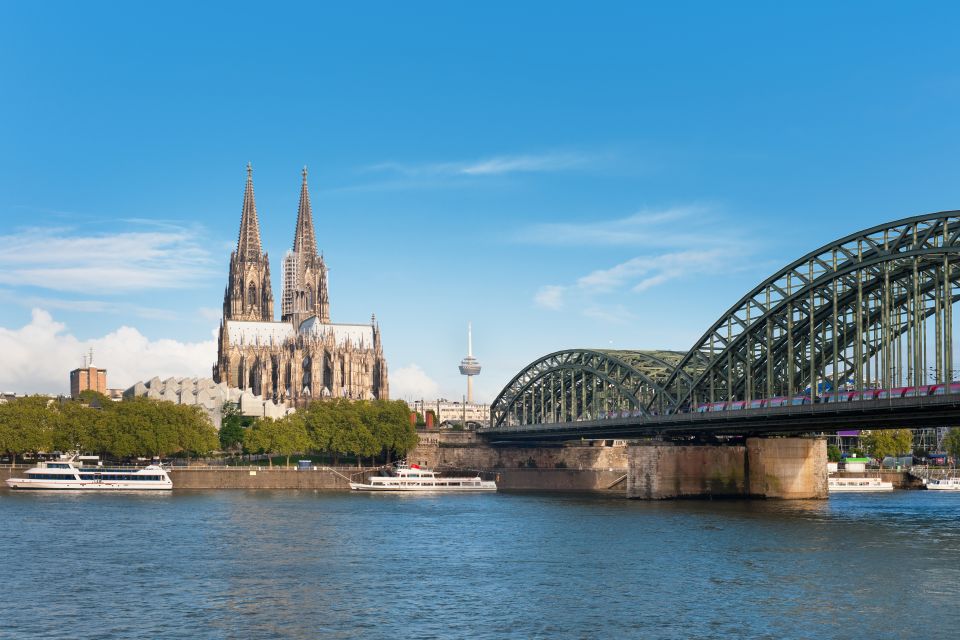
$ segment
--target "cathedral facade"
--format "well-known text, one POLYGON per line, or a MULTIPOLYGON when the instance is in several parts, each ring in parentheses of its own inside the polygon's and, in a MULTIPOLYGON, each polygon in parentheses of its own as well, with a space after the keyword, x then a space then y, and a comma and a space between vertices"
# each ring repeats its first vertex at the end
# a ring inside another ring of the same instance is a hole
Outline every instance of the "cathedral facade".
POLYGON ((218 359, 213 368, 213 380, 277 401, 296 405, 323 398, 388 399, 387 364, 383 354, 380 329, 373 316, 369 324, 337 324, 330 321, 327 269, 322 255, 318 252, 307 183, 307 172, 304 168, 293 246, 284 257, 280 321, 275 321, 268 254, 262 251, 251 169, 248 165, 237 248, 231 255, 218 342, 218 359))

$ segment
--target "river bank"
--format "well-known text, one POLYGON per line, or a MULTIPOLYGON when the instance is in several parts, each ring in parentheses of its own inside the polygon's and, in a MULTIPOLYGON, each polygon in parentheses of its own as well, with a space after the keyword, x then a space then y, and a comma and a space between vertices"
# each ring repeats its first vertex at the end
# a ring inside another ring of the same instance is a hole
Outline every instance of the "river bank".
MULTIPOLYGON (((169 472, 175 490, 206 490, 210 489, 247 490, 251 489, 349 491, 349 480, 363 481, 378 472, 379 468, 343 467, 339 468, 319 467, 304 469, 281 467, 250 466, 246 467, 173 467, 169 472)), ((626 470, 600 470, 506 468, 496 468, 480 472, 484 479, 496 479, 501 490, 536 491, 623 493, 626 470)), ((25 472, 29 465, 11 466, 0 467, 0 482, 25 472)), ((477 474, 476 469, 449 470, 446 475, 477 474)))

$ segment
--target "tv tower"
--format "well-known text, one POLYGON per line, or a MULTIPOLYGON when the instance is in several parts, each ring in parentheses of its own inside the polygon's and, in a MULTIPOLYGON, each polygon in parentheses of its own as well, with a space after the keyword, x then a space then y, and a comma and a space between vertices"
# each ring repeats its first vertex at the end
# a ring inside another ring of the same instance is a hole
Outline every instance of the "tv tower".
POLYGON ((461 374, 467 376, 467 393, 466 400, 469 404, 473 402, 472 395, 472 377, 479 374, 481 370, 481 366, 478 360, 472 356, 472 324, 468 322, 468 352, 467 357, 463 358, 459 366, 459 370, 461 374))

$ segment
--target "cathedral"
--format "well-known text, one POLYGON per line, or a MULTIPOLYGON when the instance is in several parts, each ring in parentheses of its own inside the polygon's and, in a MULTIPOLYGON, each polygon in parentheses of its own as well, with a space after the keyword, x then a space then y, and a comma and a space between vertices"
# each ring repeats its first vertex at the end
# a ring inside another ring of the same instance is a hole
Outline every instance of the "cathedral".
POLYGON ((340 324, 331 322, 326 267, 323 256, 318 252, 307 183, 307 171, 304 167, 293 246, 283 259, 283 284, 280 321, 275 321, 268 254, 262 251, 251 169, 248 165, 237 248, 231 254, 218 343, 218 359, 213 368, 213 380, 241 389, 248 389, 255 395, 296 406, 320 398, 388 399, 387 365, 382 350, 380 329, 373 316, 369 324, 340 324))

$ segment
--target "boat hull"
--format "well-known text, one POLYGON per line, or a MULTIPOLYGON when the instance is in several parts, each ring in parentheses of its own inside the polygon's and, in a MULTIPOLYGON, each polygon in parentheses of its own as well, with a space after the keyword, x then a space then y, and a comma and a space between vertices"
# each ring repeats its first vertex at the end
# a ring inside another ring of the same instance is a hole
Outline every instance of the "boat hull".
POLYGON ((350 487, 353 491, 408 493, 439 493, 480 492, 493 492, 497 491, 497 485, 493 482, 484 481, 478 486, 410 486, 355 483, 351 482, 350 487))
POLYGON ((52 481, 32 480, 24 478, 10 478, 5 481, 8 487, 17 490, 72 490, 95 491, 115 491, 134 490, 138 491, 149 490, 172 490, 172 482, 139 481, 135 483, 129 482, 64 481, 52 481))
POLYGON ((960 484, 941 484, 929 483, 924 486, 928 490, 940 491, 955 492, 960 492, 960 484))
POLYGON ((884 483, 887 485, 877 486, 851 487, 828 487, 828 492, 831 493, 860 492, 888 492, 893 491, 893 486, 889 483, 884 483))
POLYGON ((893 483, 881 481, 879 478, 830 478, 828 481, 828 493, 865 492, 886 492, 893 491, 893 483))

